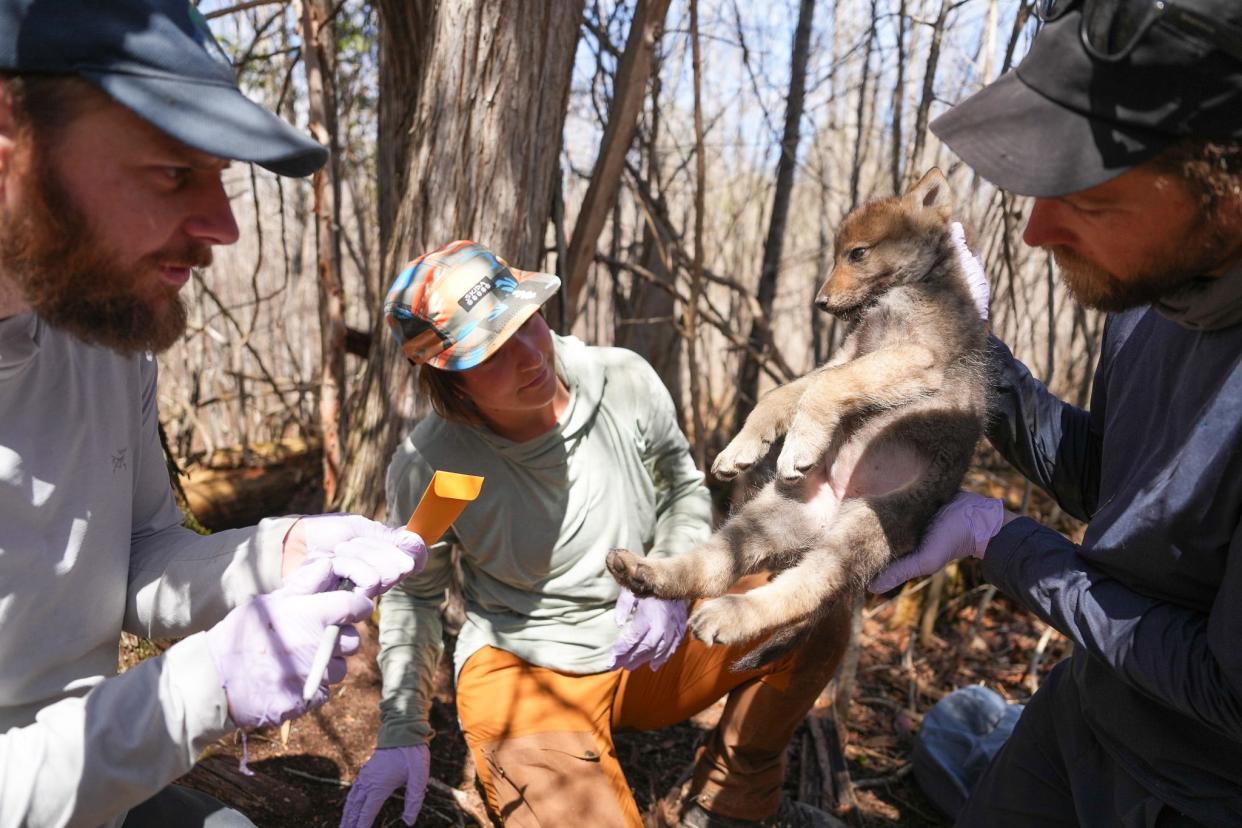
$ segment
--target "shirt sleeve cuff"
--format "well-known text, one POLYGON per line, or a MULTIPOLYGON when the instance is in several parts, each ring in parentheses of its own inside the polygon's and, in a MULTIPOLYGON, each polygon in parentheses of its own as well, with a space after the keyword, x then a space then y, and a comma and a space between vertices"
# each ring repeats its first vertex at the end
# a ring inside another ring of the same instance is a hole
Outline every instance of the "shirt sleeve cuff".
MULTIPOLYGON (((164 686, 161 692, 180 700, 181 741, 188 746, 196 757, 214 741, 236 728, 228 713, 227 699, 222 682, 208 648, 206 633, 197 633, 181 641, 163 654, 165 663, 161 679, 164 686)), ((179 717, 170 717, 171 722, 179 717)))
POLYGON ((396 721, 394 722, 382 722, 379 731, 377 739, 377 748, 386 748, 410 746, 430 743, 436 733, 428 721, 396 721))
POLYGON ((989 544, 983 559, 983 573, 986 580, 996 586, 1011 597, 1022 600, 1022 585, 1010 583, 1015 561, 1038 548, 1052 548, 1066 543, 1065 538, 1057 532, 1028 517, 1020 517, 1006 524, 989 544))

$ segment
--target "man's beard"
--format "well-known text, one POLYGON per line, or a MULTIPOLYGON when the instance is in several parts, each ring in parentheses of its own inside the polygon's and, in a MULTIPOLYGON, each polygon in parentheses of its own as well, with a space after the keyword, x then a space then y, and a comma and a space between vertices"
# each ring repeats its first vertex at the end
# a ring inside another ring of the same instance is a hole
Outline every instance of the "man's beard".
POLYGON ((1178 241, 1176 247, 1150 257, 1137 272, 1129 274, 1123 279, 1091 262, 1068 248, 1056 246, 1050 248, 1064 284, 1077 301, 1087 307, 1107 312, 1118 312, 1154 303, 1194 280, 1206 275, 1222 261, 1231 245, 1220 221, 1215 216, 1204 214, 1192 238, 1178 241))
POLYGON ((211 247, 199 244, 186 244, 151 253, 129 266, 100 243, 85 215, 62 185, 43 151, 34 147, 23 185, 25 212, 0 226, 0 274, 13 281, 23 298, 44 321, 87 342, 125 353, 166 350, 184 334, 187 321, 186 307, 176 288, 152 277, 161 266, 169 263, 200 268, 211 264, 211 247))

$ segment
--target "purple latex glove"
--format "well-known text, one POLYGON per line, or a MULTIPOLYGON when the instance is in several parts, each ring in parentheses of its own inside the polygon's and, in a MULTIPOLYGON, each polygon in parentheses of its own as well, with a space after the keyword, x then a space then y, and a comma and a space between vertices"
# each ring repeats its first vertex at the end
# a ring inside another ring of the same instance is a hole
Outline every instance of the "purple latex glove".
POLYGON ((616 626, 625 628, 615 641, 611 651, 612 659, 608 669, 635 670, 649 662, 651 671, 658 671, 677 649, 686 630, 688 612, 686 602, 678 600, 667 600, 650 597, 638 598, 628 589, 622 587, 615 608, 616 626))
POLYGON ((868 587, 872 593, 884 593, 913 578, 932 574, 938 571, 951 561, 970 556, 982 559, 989 543, 999 533, 1005 518, 1003 503, 997 499, 984 497, 970 492, 960 492, 937 513, 918 547, 914 552, 891 563, 868 587))
POLYGON ((358 650, 359 639, 351 624, 371 616, 373 601, 354 591, 331 591, 340 578, 349 576, 334 558, 310 561, 298 568, 280 589, 239 606, 206 633, 210 653, 226 694, 231 719, 240 727, 263 727, 276 725, 323 703, 327 697, 326 683, 307 706, 301 694, 314 655, 326 626, 333 624, 342 626, 341 636, 327 670, 327 684, 342 681, 346 671, 344 657, 358 650))
POLYGON ((377 749, 360 771, 350 790, 339 828, 370 828, 386 800, 403 784, 406 789, 402 818, 406 825, 413 825, 422 807, 429 778, 430 756, 428 745, 420 745, 377 749))
POLYGON ((326 514, 300 518, 290 531, 286 545, 304 544, 306 563, 323 558, 336 558, 335 568, 371 598, 386 591, 405 576, 421 571, 427 560, 426 547, 420 536, 403 528, 392 528, 360 516, 349 514, 326 514))
POLYGON ((950 226, 950 237, 968 284, 971 295, 980 317, 985 321, 989 319, 990 285, 982 261, 969 248, 966 242, 964 227, 960 222, 952 222, 950 226))

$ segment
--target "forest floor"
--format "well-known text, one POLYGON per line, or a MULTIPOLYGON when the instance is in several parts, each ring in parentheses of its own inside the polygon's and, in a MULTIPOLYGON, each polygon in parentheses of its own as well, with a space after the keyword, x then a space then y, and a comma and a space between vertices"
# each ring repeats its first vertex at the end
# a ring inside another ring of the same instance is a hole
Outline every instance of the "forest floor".
MULTIPOLYGON (((981 683, 1013 702, 1025 702, 1052 667, 1071 650, 1068 641, 984 583, 974 561, 962 565, 933 611, 932 635, 919 636, 920 594, 869 598, 865 611, 855 685, 843 727, 844 749, 856 805, 837 813, 852 826, 946 826, 952 823, 923 794, 908 769, 915 736, 925 712, 952 689, 981 683)), ((222 739, 181 783, 212 793, 243 811, 262 828, 315 828, 338 825, 350 784, 371 753, 378 726, 380 686, 373 629, 363 628, 363 650, 351 660, 349 675, 321 709, 280 729, 251 732, 248 739, 249 765, 256 775, 248 778, 237 771, 243 748, 236 735, 222 739)), ((722 705, 718 704, 681 725, 656 732, 617 734, 616 749, 648 825, 660 825, 687 774, 697 743, 714 724, 722 705)), ((441 666, 431 720, 438 734, 432 744, 432 784, 417 824, 425 826, 477 825, 481 807, 464 741, 458 730, 446 657, 441 666)), ((970 475, 970 488, 997 496, 1077 539, 1081 530, 1038 491, 1032 492, 1014 474, 977 471, 970 475)), ((823 747, 823 728, 808 720, 791 741, 786 795, 819 804, 821 787, 815 742, 823 747)), ((400 826, 401 800, 395 796, 382 810, 376 826, 400 826)))

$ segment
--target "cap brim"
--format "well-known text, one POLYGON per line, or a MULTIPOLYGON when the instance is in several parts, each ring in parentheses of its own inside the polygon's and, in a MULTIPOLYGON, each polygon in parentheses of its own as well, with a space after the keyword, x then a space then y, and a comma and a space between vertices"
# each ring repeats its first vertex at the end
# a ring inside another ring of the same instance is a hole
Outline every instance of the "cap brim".
POLYGON ((930 128, 951 150, 980 175, 1003 190, 1027 196, 1056 197, 1097 186, 1154 157, 1174 139, 1162 133, 1120 127, 1114 123, 1071 110, 1043 96, 1023 82, 1017 71, 1011 71, 935 120, 930 128))
POLYGON ((267 110, 252 101, 233 86, 129 74, 82 72, 83 76, 98 86, 110 96, 168 135, 193 148, 220 158, 253 162, 279 175, 293 177, 306 177, 322 167, 329 158, 326 148, 267 110))
POLYGON ((450 371, 467 370, 476 366, 492 355, 532 316, 560 289, 561 281, 556 275, 520 270, 509 267, 511 273, 523 273, 520 288, 531 293, 530 297, 518 300, 510 299, 513 308, 498 330, 488 332, 480 337, 481 341, 473 342, 468 339, 454 344, 426 360, 428 365, 450 371))

